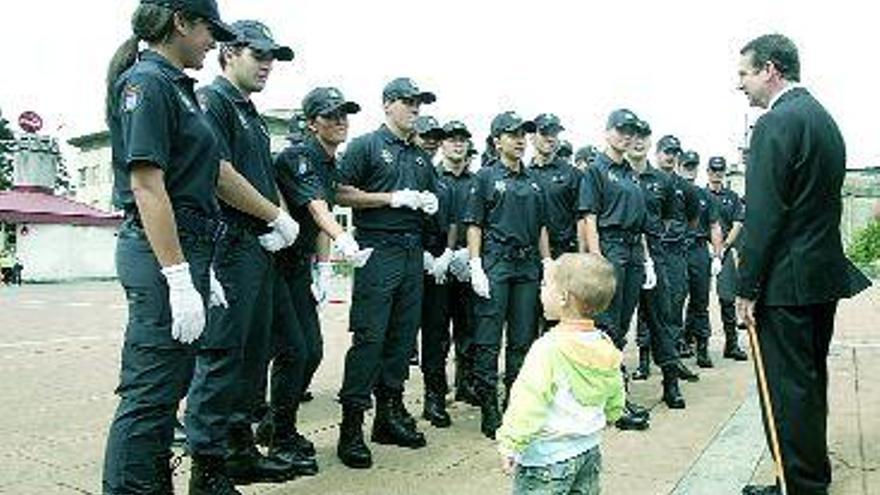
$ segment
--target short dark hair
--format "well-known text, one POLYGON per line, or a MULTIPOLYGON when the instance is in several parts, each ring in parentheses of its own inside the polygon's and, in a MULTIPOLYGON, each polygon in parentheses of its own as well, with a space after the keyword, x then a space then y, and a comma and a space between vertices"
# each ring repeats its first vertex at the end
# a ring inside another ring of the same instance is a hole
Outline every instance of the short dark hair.
POLYGON ((800 82, 800 67, 798 50, 794 43, 786 36, 779 34, 767 34, 754 39, 746 44, 740 51, 741 56, 751 53, 752 68, 761 69, 769 60, 787 81, 800 82))
POLYGON ((218 51, 218 60, 221 70, 225 70, 227 64, 226 57, 227 54, 231 54, 236 56, 241 54, 245 47, 244 45, 228 44, 221 44, 220 48, 218 51))

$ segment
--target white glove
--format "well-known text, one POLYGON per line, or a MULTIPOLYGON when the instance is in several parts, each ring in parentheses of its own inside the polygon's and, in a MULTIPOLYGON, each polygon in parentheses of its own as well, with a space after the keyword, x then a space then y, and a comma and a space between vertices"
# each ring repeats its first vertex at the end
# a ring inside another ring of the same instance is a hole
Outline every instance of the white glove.
POLYGON ((446 276, 453 254, 452 250, 450 248, 446 248, 440 257, 436 257, 433 268, 431 273, 434 277, 437 284, 445 284, 446 280, 446 276))
POLYGON ((433 255, 427 251, 423 251, 423 267, 424 271, 428 274, 432 274, 434 269, 435 259, 433 255))
POLYGON ((286 241, 282 235, 277 231, 273 230, 273 231, 259 236, 258 239, 262 247, 269 252, 276 252, 288 246, 287 245, 286 241))
POLYGON ((647 258, 644 262, 645 278, 641 289, 649 290, 654 289, 657 284, 657 277, 655 269, 653 260, 651 258, 647 258))
POLYGON ((407 189, 392 192, 391 197, 391 208, 397 208, 406 207, 415 210, 420 208, 422 204, 420 192, 407 189))
POLYGON ((268 223, 269 227, 280 234, 286 242, 285 247, 293 244, 298 236, 300 227, 298 223, 285 211, 279 208, 279 214, 273 221, 268 223))
POLYGON ((198 339, 205 326, 205 312, 203 299, 193 285, 188 263, 184 262, 161 269, 161 273, 165 276, 169 291, 169 300, 172 316, 172 337, 182 343, 189 344, 198 339))
POLYGON ((490 300, 490 286, 488 278, 483 269, 482 265, 481 258, 472 258, 469 262, 471 277, 471 282, 474 292, 479 296, 490 300))
POLYGON ((223 287, 217 278, 216 273, 212 266, 209 271, 210 283, 210 288, 209 307, 220 306, 228 309, 228 304, 223 287))
POLYGON ((337 236, 334 242, 339 251, 346 259, 350 259, 354 257, 360 249, 358 244, 350 233, 344 232, 337 236))
POLYGON ((319 307, 323 307, 326 303, 328 299, 333 271, 332 263, 328 262, 318 262, 316 265, 316 269, 311 286, 312 293, 319 307))
POLYGON ((467 248, 461 248, 453 252, 449 267, 449 271, 459 282, 468 282, 470 279, 469 262, 468 264, 469 256, 467 248))
POLYGON ((422 210, 429 215, 434 215, 438 211, 439 207, 439 201, 436 195, 427 191, 423 191, 419 193, 420 197, 421 207, 422 210))
POLYGON ((353 257, 349 258, 350 263, 356 268, 361 268, 366 265, 370 257, 373 252, 373 248, 365 248, 357 251, 353 257))
POLYGON ((723 266, 722 259, 716 256, 713 256, 711 267, 711 273, 713 277, 717 276, 722 270, 723 266))

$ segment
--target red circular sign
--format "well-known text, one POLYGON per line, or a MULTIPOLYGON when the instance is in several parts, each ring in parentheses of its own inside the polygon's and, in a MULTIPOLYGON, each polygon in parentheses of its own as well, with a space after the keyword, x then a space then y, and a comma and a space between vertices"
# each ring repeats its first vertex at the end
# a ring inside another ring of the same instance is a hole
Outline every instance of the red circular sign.
POLYGON ((19 126, 26 132, 31 133, 35 133, 42 129, 43 124, 43 120, 36 112, 30 111, 25 111, 19 116, 18 121, 19 126))

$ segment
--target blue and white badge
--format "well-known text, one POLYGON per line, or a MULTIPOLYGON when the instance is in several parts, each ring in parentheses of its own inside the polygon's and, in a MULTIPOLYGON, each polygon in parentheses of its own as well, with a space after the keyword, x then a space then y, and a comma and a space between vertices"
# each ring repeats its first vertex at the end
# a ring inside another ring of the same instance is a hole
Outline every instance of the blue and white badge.
POLYGON ((387 149, 383 149, 380 154, 384 162, 389 165, 393 163, 393 154, 387 149))
POLYGON ((502 194, 506 192, 506 183, 502 180, 496 180, 494 184, 494 189, 500 193, 502 193, 502 194))
POLYGON ((141 99, 141 90, 139 86, 134 84, 128 84, 123 91, 123 102, 122 107, 124 111, 131 112, 139 106, 141 99))
POLYGON ((309 169, 309 164, 308 160, 305 156, 301 156, 299 160, 299 164, 297 170, 297 174, 299 175, 303 175, 307 173, 309 169))

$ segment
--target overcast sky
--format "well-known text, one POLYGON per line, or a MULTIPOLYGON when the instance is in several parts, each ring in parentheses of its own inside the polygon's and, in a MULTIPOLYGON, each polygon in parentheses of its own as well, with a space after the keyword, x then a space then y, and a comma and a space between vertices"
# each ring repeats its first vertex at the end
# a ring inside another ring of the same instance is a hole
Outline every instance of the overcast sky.
MULTIPOLYGON (((732 160, 741 141, 748 109, 746 99, 735 87, 739 48, 750 39, 765 32, 782 32, 792 38, 801 50, 802 80, 834 115, 846 137, 850 166, 880 165, 878 68, 877 56, 880 34, 867 2, 816 2, 756 0, 725 1, 659 1, 640 0, 595 2, 446 0, 442 2, 387 0, 341 2, 309 0, 218 0, 223 18, 228 21, 249 18, 265 20, 279 41, 290 45, 297 54, 293 63, 277 63, 266 90, 254 99, 261 109, 298 107, 303 95, 315 85, 335 85, 365 109, 352 119, 352 136, 374 128, 381 122, 381 87, 393 77, 407 75, 438 95, 438 102, 422 109, 444 121, 453 117, 465 121, 481 140, 493 115, 510 108, 529 118, 543 111, 558 113, 567 129, 563 136, 578 146, 601 141, 606 115, 616 107, 628 107, 652 124, 655 138, 673 132, 704 157, 720 153, 732 160)), ((0 83, 0 104, 5 118, 14 122, 22 110, 35 110, 44 117, 47 131, 65 138, 102 130, 103 77, 111 54, 128 33, 136 0, 31 0, 24 2, 4 1, 0 32, 4 68, 0 83)), ((216 56, 211 53, 204 70, 193 75, 206 84, 217 74, 216 56)))

